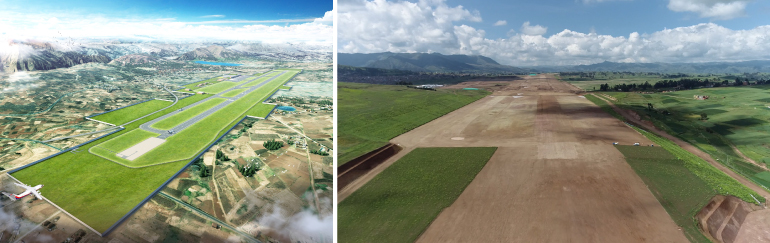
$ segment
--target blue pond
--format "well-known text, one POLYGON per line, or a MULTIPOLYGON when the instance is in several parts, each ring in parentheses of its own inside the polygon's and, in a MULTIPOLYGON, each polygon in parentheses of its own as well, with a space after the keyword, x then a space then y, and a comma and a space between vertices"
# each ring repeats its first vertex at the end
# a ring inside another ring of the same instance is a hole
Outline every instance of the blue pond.
POLYGON ((214 65, 229 66, 240 66, 243 64, 226 63, 217 62, 199 61, 195 61, 195 63, 202 64, 214 65))
POLYGON ((293 107, 289 106, 279 106, 275 108, 277 109, 285 111, 295 111, 297 110, 293 107))

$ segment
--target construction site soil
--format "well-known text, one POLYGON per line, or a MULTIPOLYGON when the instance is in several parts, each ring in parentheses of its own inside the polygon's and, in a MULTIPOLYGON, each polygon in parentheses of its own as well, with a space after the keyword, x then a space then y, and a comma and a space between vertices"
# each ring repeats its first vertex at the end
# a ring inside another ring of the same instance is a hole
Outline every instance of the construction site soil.
MULTIPOLYGON (((684 235, 612 143, 649 145, 651 142, 583 97, 577 95, 578 88, 543 74, 509 82, 506 86, 495 86, 493 94, 397 137, 389 141, 405 148, 340 191, 337 199, 341 201, 405 154, 417 147, 499 147, 487 164, 453 204, 442 212, 421 235, 417 242, 688 242, 684 235)), ((474 86, 460 83, 461 87, 474 86)))

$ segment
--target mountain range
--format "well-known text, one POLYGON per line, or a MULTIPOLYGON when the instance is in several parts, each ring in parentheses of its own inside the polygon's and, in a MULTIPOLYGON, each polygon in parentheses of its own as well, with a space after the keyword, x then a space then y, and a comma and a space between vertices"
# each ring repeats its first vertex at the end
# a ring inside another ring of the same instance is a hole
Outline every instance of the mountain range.
POLYGON ((694 74, 741 73, 770 72, 770 60, 756 60, 754 61, 730 62, 687 63, 629 63, 605 62, 587 65, 567 66, 552 66, 548 67, 544 66, 534 67, 530 67, 543 72, 582 72, 601 71, 624 72, 644 72, 667 73, 690 73, 694 74))
POLYGON ((118 64, 122 65, 139 64, 150 62, 163 62, 167 59, 174 59, 182 61, 199 60, 222 61, 244 59, 259 59, 277 61, 313 61, 332 62, 332 47, 327 45, 318 45, 299 43, 286 43, 270 44, 246 42, 173 43, 157 42, 125 42, 113 40, 91 40, 69 45, 38 41, 12 41, 6 46, 0 45, 0 72, 12 73, 19 71, 25 71, 46 70, 69 67, 80 64, 93 62, 118 64))
POLYGON ((370 53, 366 54, 358 53, 338 53, 338 65, 343 65, 357 67, 388 69, 393 69, 417 72, 458 72, 481 73, 517 73, 521 74, 529 72, 531 69, 520 68, 511 66, 503 65, 488 57, 477 55, 444 55, 437 53, 397 53, 385 52, 383 53, 370 53))

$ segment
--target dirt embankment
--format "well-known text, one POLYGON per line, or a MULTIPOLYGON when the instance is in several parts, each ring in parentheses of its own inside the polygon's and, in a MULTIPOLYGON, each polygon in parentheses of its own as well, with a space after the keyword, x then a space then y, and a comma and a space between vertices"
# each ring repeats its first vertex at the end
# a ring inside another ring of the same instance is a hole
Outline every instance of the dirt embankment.
POLYGON ((337 190, 341 191, 348 185, 360 177, 366 174, 374 168, 381 164, 403 149, 395 144, 391 143, 357 158, 338 167, 337 186, 337 190))
POLYGON ((730 243, 739 242, 756 242, 755 239, 767 239, 768 235, 764 232, 759 232, 742 229, 745 225, 747 229, 754 228, 767 228, 767 226, 752 220, 746 221, 748 216, 758 210, 762 210, 762 207, 744 202, 738 198, 730 196, 726 197, 721 195, 717 195, 696 215, 696 219, 699 221, 702 231, 718 242, 730 243))

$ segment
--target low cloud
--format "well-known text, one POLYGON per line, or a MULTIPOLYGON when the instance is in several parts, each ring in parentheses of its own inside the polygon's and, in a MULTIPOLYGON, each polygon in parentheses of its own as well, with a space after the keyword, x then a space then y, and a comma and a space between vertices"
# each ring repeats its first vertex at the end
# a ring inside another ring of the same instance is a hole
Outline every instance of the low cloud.
POLYGON ((222 18, 226 16, 224 15, 204 15, 206 16, 201 16, 201 18, 222 18))
MULTIPOLYGON (((281 238, 301 241, 304 242, 331 242, 333 238, 333 216, 329 213, 319 213, 315 211, 314 203, 312 201, 313 195, 309 191, 303 196, 311 206, 298 213, 289 216, 279 205, 280 203, 273 204, 272 211, 261 217, 257 220, 257 224, 260 226, 260 230, 272 231, 278 234, 281 238)), ((319 204, 322 207, 320 212, 331 212, 332 203, 330 198, 321 197, 319 204)))
POLYGON ((495 21, 494 26, 503 26, 507 25, 507 21, 504 20, 500 20, 496 22, 495 21))
POLYGON ((667 7, 671 10, 677 12, 693 12, 698 13, 700 17, 721 20, 726 20, 744 16, 746 7, 749 1, 743 0, 670 0, 667 7))
MULTIPOLYGON (((82 38, 136 38, 148 40, 177 41, 197 41, 220 40, 257 41, 268 43, 296 43, 303 42, 313 44, 331 44, 334 36, 334 31, 328 20, 332 15, 327 12, 322 18, 266 20, 213 20, 193 22, 184 22, 169 18, 120 18, 102 15, 87 15, 63 13, 47 13, 43 14, 29 13, 22 13, 5 10, 0 10, 0 40, 7 39, 34 39, 44 41, 53 41, 57 39, 82 38), (240 26, 231 26, 234 24, 243 24, 240 26)), ((204 16, 214 18, 216 15, 204 16)))
POLYGON ((333 23, 334 15, 334 11, 327 11, 322 18, 317 18, 312 22, 317 23, 327 24, 331 25, 333 23))
POLYGON ((31 76, 26 72, 14 72, 4 79, 0 79, 0 93, 8 93, 38 87, 37 81, 39 77, 35 76, 35 77, 31 76), (5 83, 7 85, 1 85, 5 83))
POLYGON ((527 35, 542 35, 546 33, 547 31, 547 27, 545 27, 538 25, 531 26, 529 21, 528 21, 524 23, 523 23, 520 31, 524 34, 527 35))

